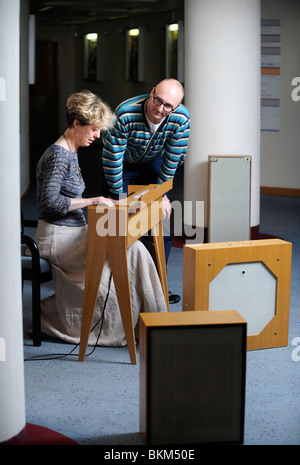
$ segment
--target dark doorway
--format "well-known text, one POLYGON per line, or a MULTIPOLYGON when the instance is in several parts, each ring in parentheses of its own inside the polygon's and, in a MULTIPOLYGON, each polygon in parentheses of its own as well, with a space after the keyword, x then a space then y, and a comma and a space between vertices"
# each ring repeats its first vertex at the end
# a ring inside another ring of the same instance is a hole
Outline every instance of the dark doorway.
POLYGON ((36 164, 46 148, 58 138, 59 121, 58 118, 58 46, 57 42, 49 41, 36 41, 36 77, 35 84, 30 86, 30 171, 31 181, 35 183, 35 176, 36 164))

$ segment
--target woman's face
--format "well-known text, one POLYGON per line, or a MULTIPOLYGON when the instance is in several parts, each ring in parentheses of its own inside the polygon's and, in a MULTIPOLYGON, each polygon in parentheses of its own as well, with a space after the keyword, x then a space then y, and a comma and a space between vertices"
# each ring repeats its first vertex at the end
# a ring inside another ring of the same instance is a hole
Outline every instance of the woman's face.
POLYGON ((100 137, 100 131, 99 127, 93 124, 89 125, 81 125, 79 121, 75 120, 74 123, 76 138, 76 142, 78 146, 87 147, 97 139, 100 137))

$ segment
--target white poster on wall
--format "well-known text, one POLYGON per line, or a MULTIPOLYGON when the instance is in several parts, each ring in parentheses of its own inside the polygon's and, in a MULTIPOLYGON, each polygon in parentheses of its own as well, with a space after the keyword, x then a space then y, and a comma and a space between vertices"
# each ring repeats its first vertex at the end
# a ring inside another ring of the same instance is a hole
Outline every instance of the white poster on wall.
POLYGON ((279 131, 280 127, 280 44, 280 20, 262 20, 261 23, 261 131, 279 131))

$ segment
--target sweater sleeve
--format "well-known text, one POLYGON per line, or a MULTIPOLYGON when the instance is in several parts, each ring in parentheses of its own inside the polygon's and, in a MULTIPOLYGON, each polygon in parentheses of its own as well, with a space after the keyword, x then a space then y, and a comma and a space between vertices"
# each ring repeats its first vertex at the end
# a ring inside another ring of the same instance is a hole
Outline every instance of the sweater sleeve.
POLYGON ((43 167, 43 181, 40 196, 40 209, 44 217, 58 216, 65 217, 70 206, 71 200, 67 193, 62 194, 61 190, 64 179, 67 177, 69 169, 68 159, 59 152, 53 152, 47 159, 43 167))
POLYGON ((103 142, 102 159, 103 169, 105 177, 110 189, 112 196, 116 196, 123 192, 123 167, 124 155, 127 145, 127 135, 125 129, 119 120, 117 120, 114 127, 105 134, 103 142))
POLYGON ((178 127, 177 131, 168 138, 165 145, 165 148, 162 159, 162 163, 159 177, 157 182, 160 184, 168 180, 174 176, 176 171, 178 167, 182 165, 184 161, 186 156, 189 138, 190 130, 190 120, 188 119, 185 124, 178 127))

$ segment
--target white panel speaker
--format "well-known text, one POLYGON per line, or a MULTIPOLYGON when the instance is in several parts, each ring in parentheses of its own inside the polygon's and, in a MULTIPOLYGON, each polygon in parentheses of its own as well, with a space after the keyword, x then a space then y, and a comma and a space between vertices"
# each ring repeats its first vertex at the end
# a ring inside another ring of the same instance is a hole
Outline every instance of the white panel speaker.
POLYGON ((216 242, 245 240, 249 240, 251 228, 250 222, 251 210, 251 156, 229 156, 209 156, 208 167, 209 200, 208 219, 208 242, 216 242))
POLYGON ((246 336, 246 321, 235 311, 217 312, 183 312, 149 313, 140 314, 140 337, 139 341, 140 353, 140 431, 145 444, 158 445, 188 445, 224 443, 239 444, 243 443, 244 425, 246 336))

